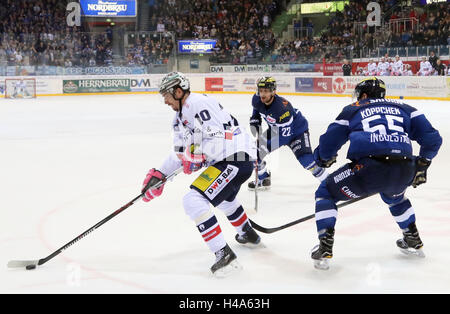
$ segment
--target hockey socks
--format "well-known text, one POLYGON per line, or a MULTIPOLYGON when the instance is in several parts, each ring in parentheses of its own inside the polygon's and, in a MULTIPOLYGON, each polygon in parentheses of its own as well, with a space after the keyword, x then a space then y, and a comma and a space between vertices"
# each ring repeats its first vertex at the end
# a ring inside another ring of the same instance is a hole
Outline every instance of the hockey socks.
POLYGON ((314 162, 308 165, 305 169, 310 171, 314 177, 318 179, 321 182, 327 178, 328 174, 328 173, 325 168, 320 167, 316 164, 315 160, 314 162))
POLYGON ((197 225, 197 228, 206 244, 213 253, 217 252, 219 250, 227 245, 222 233, 220 226, 214 214, 207 219, 197 225))
POLYGON ((299 156, 298 155, 298 160, 304 169, 305 169, 311 172, 311 174, 321 182, 322 181, 328 176, 328 173, 325 168, 323 168, 317 165, 312 154, 304 154, 299 156))
POLYGON ((318 235, 320 237, 324 234, 326 229, 333 229, 336 223, 337 215, 337 209, 336 204, 332 201, 328 199, 321 199, 316 199, 315 217, 318 235))
POLYGON ((227 217, 230 222, 235 228, 237 232, 240 235, 242 235, 246 232, 242 230, 244 229, 243 228, 246 223, 248 223, 248 218, 242 206, 239 206, 232 214, 228 215, 227 216, 227 217))
POLYGON ((393 217, 397 223, 399 227, 403 230, 407 229, 410 224, 415 222, 415 215, 414 210, 411 203, 408 198, 404 197, 404 193, 397 197, 389 197, 382 193, 381 197, 384 202, 389 205, 389 209, 393 217))

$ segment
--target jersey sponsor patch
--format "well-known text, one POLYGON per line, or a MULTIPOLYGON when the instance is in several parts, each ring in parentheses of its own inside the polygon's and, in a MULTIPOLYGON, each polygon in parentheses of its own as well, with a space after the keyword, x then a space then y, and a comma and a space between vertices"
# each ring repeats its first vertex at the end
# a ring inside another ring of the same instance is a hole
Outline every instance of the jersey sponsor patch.
POLYGON ((285 118, 290 116, 290 112, 288 111, 285 112, 285 113, 280 116, 279 120, 280 122, 285 118))
POLYGON ((276 123, 276 119, 270 116, 266 116, 267 123, 268 122, 273 124, 276 123))
POLYGON ((216 178, 220 175, 221 171, 218 169, 212 166, 210 166, 204 171, 200 174, 198 178, 194 181, 192 185, 196 187, 202 191, 206 191, 208 188, 216 178))
POLYGON ((193 183, 192 185, 200 190, 211 200, 213 200, 228 184, 237 174, 240 168, 232 165, 227 165, 226 169, 222 171, 212 166, 208 167, 193 183))
POLYGON ((337 183, 343 180, 351 175, 354 175, 353 171, 351 169, 347 169, 334 176, 334 182, 337 183))
POLYGON ((341 191, 341 192, 349 198, 359 198, 360 196, 351 191, 348 186, 344 186, 340 189, 341 191))

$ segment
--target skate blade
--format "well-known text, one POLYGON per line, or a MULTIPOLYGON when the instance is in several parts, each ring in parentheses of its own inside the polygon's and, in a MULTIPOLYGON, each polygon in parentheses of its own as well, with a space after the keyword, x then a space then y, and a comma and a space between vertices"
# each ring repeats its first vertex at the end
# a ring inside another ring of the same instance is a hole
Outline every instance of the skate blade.
POLYGON ((415 256, 420 258, 424 258, 425 256, 425 255, 422 249, 406 248, 407 249, 401 248, 399 248, 402 253, 409 256, 415 256))
POLYGON ((213 276, 217 278, 223 278, 228 277, 232 275, 241 271, 242 269, 242 267, 237 260, 235 260, 231 262, 231 263, 224 267, 219 269, 213 273, 213 276))
POLYGON ((329 258, 321 258, 323 259, 315 260, 314 261, 314 268, 321 270, 328 270, 329 268, 329 258))
POLYGON ((261 240, 260 242, 256 244, 252 243, 242 243, 238 242, 240 245, 241 246, 251 249, 255 249, 264 248, 266 247, 262 242, 261 240))
MULTIPOLYGON (((257 190, 260 191, 265 191, 270 190, 270 186, 261 186, 263 187, 258 187, 257 190)), ((249 192, 250 191, 254 191, 255 189, 256 188, 252 188, 248 187, 249 192)))

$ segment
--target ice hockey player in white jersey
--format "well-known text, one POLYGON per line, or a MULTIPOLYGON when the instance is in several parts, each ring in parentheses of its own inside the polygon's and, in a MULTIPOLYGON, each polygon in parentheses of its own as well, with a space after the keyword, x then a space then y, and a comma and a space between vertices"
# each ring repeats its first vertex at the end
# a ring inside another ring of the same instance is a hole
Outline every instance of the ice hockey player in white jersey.
POLYGON ((377 65, 372 58, 368 60, 370 61, 369 62, 367 66, 367 75, 371 76, 375 76, 377 73, 377 65))
POLYGON ((16 81, 14 85, 14 90, 12 96, 14 98, 20 97, 25 98, 30 96, 27 91, 26 88, 26 83, 23 79, 16 81))
POLYGON ((388 59, 387 57, 387 61, 389 64, 389 69, 388 67, 389 75, 393 75, 392 74, 394 63, 393 59, 390 56, 388 59))
POLYGON ((402 76, 412 76, 414 75, 411 69, 411 65, 409 64, 405 64, 404 66, 404 70, 402 74, 402 76))
MULTIPOLYGON (((216 216, 210 209, 210 204, 222 210, 237 232, 235 238, 238 243, 254 246, 260 244, 260 237, 253 229, 242 206, 236 198, 242 184, 249 179, 253 171, 253 164, 256 159, 256 146, 251 137, 231 114, 226 111, 215 98, 190 92, 190 83, 186 76, 179 72, 171 72, 162 79, 159 91, 163 97, 165 103, 175 111, 173 123, 174 139, 174 149, 158 169, 151 169, 148 173, 144 182, 144 188, 157 182, 162 181, 169 174, 182 167, 184 173, 190 174, 206 167, 190 186, 190 191, 183 197, 183 204, 185 212, 195 223, 200 234, 210 250, 215 253, 216 259, 210 270, 216 277, 223 277, 241 268, 234 253, 226 242, 216 216)), ((163 191, 164 185, 156 189, 148 189, 145 193, 143 200, 147 202, 160 195, 163 191)))
POLYGON ((391 74, 394 76, 401 76, 403 72, 403 63, 399 56, 400 55, 396 55, 395 60, 392 65, 392 70, 391 74))
POLYGON ((420 63, 420 68, 417 74, 419 76, 428 76, 432 74, 433 68, 431 64, 424 55, 422 58, 422 60, 420 63))
POLYGON ((381 59, 377 66, 377 75, 382 76, 389 76, 390 74, 389 69, 390 65, 389 62, 386 61, 385 57, 381 57, 381 59))

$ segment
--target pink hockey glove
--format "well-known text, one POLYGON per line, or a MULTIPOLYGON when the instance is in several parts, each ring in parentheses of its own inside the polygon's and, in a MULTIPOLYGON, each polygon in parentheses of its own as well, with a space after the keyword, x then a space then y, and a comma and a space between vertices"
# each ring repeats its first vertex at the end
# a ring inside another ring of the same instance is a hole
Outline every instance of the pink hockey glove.
POLYGON ((164 188, 164 184, 159 187, 160 188, 153 189, 150 187, 155 185, 159 182, 163 180, 164 180, 165 176, 160 171, 153 168, 148 173, 143 183, 143 185, 142 192, 146 191, 145 192, 143 199, 144 202, 148 202, 154 198, 160 196, 162 193, 164 188))
POLYGON ((205 155, 201 154, 196 154, 192 152, 195 151, 195 147, 196 146, 192 145, 186 149, 182 157, 183 172, 186 174, 190 174, 193 172, 197 171, 203 167, 203 163, 207 160, 206 159, 205 155))

